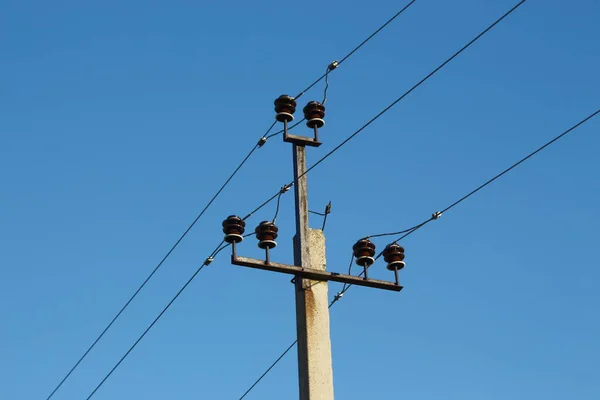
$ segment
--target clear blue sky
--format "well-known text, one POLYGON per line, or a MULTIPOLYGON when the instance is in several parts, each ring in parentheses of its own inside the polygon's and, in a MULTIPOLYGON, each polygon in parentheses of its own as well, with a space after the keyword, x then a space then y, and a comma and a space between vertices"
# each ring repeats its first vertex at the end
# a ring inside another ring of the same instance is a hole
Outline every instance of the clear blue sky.
MULTIPOLYGON (((316 3, 261 1, 207 2, 183 1, 3 1, 0 5, 0 128, 2 133, 0 211, 0 399, 44 399, 159 260, 273 120, 272 99, 283 93, 296 94, 407 2, 375 0, 353 4, 340 0, 316 3)), ((405 288, 400 294, 355 287, 332 309, 331 322, 336 398, 347 400, 407 398, 413 400, 600 399, 598 360, 600 353, 598 227, 600 119, 595 119, 406 240, 407 266, 400 276, 405 288)), ((529 1, 518 11, 309 175, 311 208, 320 211, 330 199, 334 207, 327 226, 328 269, 342 272, 347 266, 352 244, 363 235, 412 227, 598 108, 600 81, 600 2, 593 0, 529 1)), ((225 253, 201 274, 94 397, 98 399, 236 399, 295 338, 294 297, 289 277, 231 266, 225 253)), ((513 0, 421 0, 331 75, 323 148, 309 150, 309 164, 317 160, 517 2, 513 0)), ((88 394, 221 239, 220 222, 230 213, 245 214, 291 179, 291 148, 277 137, 260 149, 146 288, 54 399, 83 399, 88 394)), ((295 350, 259 385, 248 399, 292 399, 297 397, 295 350)), ((272 257, 283 262, 292 261, 293 195, 282 197, 279 246, 272 257)), ((251 228, 274 213, 273 203, 248 223, 251 228)), ((373 277, 392 278, 379 262, 373 268, 373 277)), ((249 257, 258 254, 252 238, 241 248, 249 257)), ((299 101, 322 98, 322 84, 299 101)), ((330 296, 341 288, 331 284, 330 296)))

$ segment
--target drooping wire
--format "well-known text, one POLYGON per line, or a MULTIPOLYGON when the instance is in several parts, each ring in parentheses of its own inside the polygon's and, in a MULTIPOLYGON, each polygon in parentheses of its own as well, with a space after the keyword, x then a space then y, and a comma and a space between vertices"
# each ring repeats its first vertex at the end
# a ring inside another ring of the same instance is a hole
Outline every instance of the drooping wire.
MULTIPOLYGON (((355 257, 353 252, 351 258, 349 265, 347 274, 351 276, 351 272, 353 264, 355 257)), ((343 296, 343 293, 345 290, 348 284, 346 283, 344 283, 342 290, 336 297, 341 293, 343 296)), ((335 298, 334 299, 334 301, 337 301, 335 298)), ((340 298, 342 297, 340 296, 339 296, 340 298)))
POLYGON ((324 216, 327 214, 318 212, 310 210, 308 212, 312 214, 318 215, 321 216, 325 217, 324 216))
POLYGON ((277 202, 276 211, 272 221, 274 223, 276 223, 276 220, 278 216, 280 208, 281 195, 284 193, 280 192, 277 198, 277 202))
MULTIPOLYGON (((368 42, 388 25, 393 21, 411 6, 417 0, 411 0, 411 1, 382 25, 353 49, 346 55, 337 63, 338 67, 340 65, 350 57, 364 45, 368 42)), ((327 76, 329 72, 329 68, 328 71, 317 79, 295 97, 296 101, 298 99, 305 93, 327 76)))
POLYGON ((329 73, 332 69, 328 66, 325 75, 325 82, 324 95, 322 103, 324 106, 327 100, 327 93, 329 86, 329 73))
POLYGON ((293 185, 289 184, 290 185, 286 185, 282 186, 279 192, 270 198, 252 211, 243 218, 241 219, 245 220, 252 216, 253 215, 258 211, 267 205, 276 198, 278 199, 276 212, 273 223, 274 222, 278 215, 279 211, 279 206, 281 195, 288 191, 293 185))
POLYGON ((390 236, 394 236, 408 232, 418 227, 423 224, 420 224, 404 230, 393 232, 377 234, 365 236, 363 239, 368 239, 380 237, 390 236))
POLYGON ((280 195, 280 192, 278 192, 267 200, 257 207, 243 218, 241 219, 245 220, 252 216, 253 215, 258 211, 264 207, 280 195))
POLYGON ((326 224, 328 216, 331 212, 331 201, 326 205, 325 212, 322 213, 310 210, 308 212, 312 214, 318 215, 324 217, 323 220, 322 229, 320 230, 324 231, 326 224))
POLYGON ((134 343, 113 367, 89 395, 86 400, 90 400, 94 395, 106 381, 128 356, 133 350, 164 314, 181 294, 200 272, 204 267, 208 265, 213 261, 217 254, 230 245, 229 243, 224 245, 224 241, 222 241, 211 254, 182 287, 163 309, 159 314, 134 343))

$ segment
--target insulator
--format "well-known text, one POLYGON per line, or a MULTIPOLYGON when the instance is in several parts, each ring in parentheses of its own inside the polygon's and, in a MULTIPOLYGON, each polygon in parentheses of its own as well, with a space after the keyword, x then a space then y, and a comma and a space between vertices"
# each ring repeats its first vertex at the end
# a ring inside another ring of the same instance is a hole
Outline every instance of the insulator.
POLYGON ((276 120, 280 122, 285 122, 283 121, 291 122, 294 118, 293 114, 294 114, 296 107, 296 102, 293 97, 286 95, 281 95, 274 101, 276 114, 276 120))
POLYGON ((222 224, 225 235, 224 240, 228 243, 238 243, 244 240, 242 235, 245 231, 245 221, 238 216, 232 215, 227 218, 222 224))
POLYGON ((263 221, 256 227, 255 231, 257 239, 259 240, 258 247, 262 249, 271 249, 277 246, 277 244, 275 241, 278 235, 278 230, 277 226, 273 223, 269 221, 263 221))
POLYGON ((400 270, 405 267, 405 262, 403 261, 405 257, 404 248, 397 244, 393 243, 385 247, 383 253, 384 259, 388 264, 386 268, 391 271, 400 270))
POLYGON ((355 243, 353 247, 354 255, 356 259, 356 264, 360 266, 367 267, 371 266, 375 261, 373 257, 375 254, 376 245, 367 239, 361 239, 355 243))
POLYGON ((326 123, 323 119, 325 115, 325 107, 320 103, 315 101, 311 101, 305 106, 303 110, 305 118, 307 121, 306 125, 311 128, 317 127, 318 128, 322 127, 326 123))

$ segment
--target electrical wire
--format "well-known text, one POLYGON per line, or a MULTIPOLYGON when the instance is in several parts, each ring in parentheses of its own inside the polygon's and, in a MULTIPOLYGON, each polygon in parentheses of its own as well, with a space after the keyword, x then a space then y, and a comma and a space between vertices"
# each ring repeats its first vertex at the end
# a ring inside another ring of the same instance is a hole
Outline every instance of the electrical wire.
POLYGON ((365 129, 406 97, 454 59, 478 40, 527 1, 528 0, 522 0, 494 22, 474 38, 422 79, 394 101, 379 113, 342 142, 325 155, 298 177, 300 178, 308 173, 341 148, 365 129))
MULTIPOLYGON (((368 238, 387 236, 403 233, 404 234, 392 243, 396 243, 413 233, 430 222, 437 219, 444 213, 448 211, 482 189, 546 148, 568 134, 587 122, 600 113, 600 109, 594 112, 532 152, 507 168, 487 181, 439 212, 434 213, 432 216, 420 224, 408 229, 396 232, 373 235, 368 236, 368 238)), ((90 395, 87 400, 89 400, 92 396, 128 355, 160 318, 200 271, 207 264, 206 260, 201 266, 168 304, 158 316, 128 351, 113 368, 90 395)), ((294 341, 284 352, 259 378, 244 394, 240 399, 244 398, 285 355, 298 342, 294 341)), ((329 308, 342 298, 343 294, 353 285, 345 283, 342 289, 335 297, 334 300, 330 303, 329 308)), ((218 253, 230 244, 224 245, 222 241, 208 259, 213 259, 218 253)), ((354 258, 354 254, 351 258, 348 273, 350 275, 352 265, 354 258)), ((376 259, 380 258, 382 254, 380 252, 376 259)), ((284 192, 282 187, 280 195, 284 192)), ((249 233, 247 236, 253 235, 249 233)), ((363 272, 362 273, 358 276, 362 276, 363 272)))
POLYGON ((322 213, 314 211, 309 210, 308 212, 316 215, 323 216, 323 217, 327 215, 324 213, 322 213))
MULTIPOLYGON (((268 139, 269 139, 278 135, 279 135, 284 132, 284 129, 282 129, 278 131, 271 134, 267 136, 264 136, 268 139)), ((290 130, 296 127, 306 120, 303 118, 289 127, 288 126, 288 130, 290 130)), ((277 122, 276 120, 275 122, 277 122)))
POLYGON ((554 138, 520 160, 511 166, 487 181, 469 193, 445 208, 441 212, 442 214, 448 211, 482 189, 530 158, 563 137, 582 125, 600 113, 600 109, 599 109, 559 135, 554 138))
MULTIPOLYGON (((322 105, 325 105, 327 100, 327 93, 329 86, 329 81, 328 76, 329 78, 329 73, 332 69, 328 66, 325 75, 325 82, 324 95, 322 103, 322 105)), ((336 66, 337 68, 337 65, 336 66)))
POLYGON ((246 395, 250 393, 255 386, 263 379, 280 360, 297 344, 297 340, 296 340, 274 361, 271 365, 254 383, 240 398, 239 400, 242 400, 246 395))
MULTIPOLYGON (((257 149, 262 146, 258 142, 251 150, 205 206, 166 254, 150 273, 103 330, 100 334, 87 349, 54 389, 47 398, 47 400, 51 399, 54 395, 102 338, 122 314, 160 268, 205 213, 242 167, 257 149)), ((267 133, 272 129, 275 124, 272 124, 267 133)))
MULTIPOLYGON (((268 367, 265 371, 246 391, 239 399, 240 400, 244 399, 258 384, 283 358, 297 343, 297 340, 294 340, 282 354, 268 367)), ((339 293, 335 296, 334 300, 330 303, 328 307, 329 309, 343 296, 343 292, 348 291, 349 287, 344 289, 339 293)), ((350 265, 352 265, 353 257, 350 265)), ((359 276, 362 276, 362 272, 359 276)))
MULTIPOLYGON (((137 345, 159 320, 162 316, 205 266, 209 265, 220 252, 231 245, 230 243, 225 244, 224 239, 203 263, 180 289, 159 314, 115 365, 90 394, 86 399, 89 400, 106 381, 128 356, 137 345)), ((244 220, 248 218, 261 208, 274 199, 272 198, 250 213, 244 220)), ((290 186, 283 186, 278 194, 279 198, 281 195, 289 190, 290 186)), ((254 231, 244 235, 243 236, 244 238, 255 235, 254 231)), ((276 211, 279 212, 279 204, 276 211)))
POLYGON ((404 230, 393 232, 377 234, 365 236, 363 239, 369 239, 373 238, 389 236, 393 236, 405 233, 410 231, 422 224, 420 224, 404 230))
MULTIPOLYGON (((434 213, 432 217, 417 225, 410 229, 393 233, 389 233, 367 236, 369 238, 405 233, 391 243, 396 243, 432 221, 437 219, 442 215, 450 210, 476 193, 492 183, 518 166, 560 139, 570 133, 590 120, 600 113, 600 108, 574 125, 564 131, 538 148, 516 162, 491 178, 470 192, 448 206, 441 211, 434 213)), ((379 254, 376 258, 377 260, 383 253, 379 253, 379 254)))
MULTIPOLYGON (((371 119, 339 144, 322 157, 314 164, 297 177, 299 179, 306 175, 354 138, 366 128, 378 119, 383 115, 429 79, 463 52, 503 20, 519 8, 523 4, 528 0, 522 0, 514 6, 470 41, 423 78, 371 119)), ((263 207, 275 198, 279 194, 277 193, 256 209, 258 210, 263 207)), ((286 186, 293 186, 293 181, 286 186)))
MULTIPOLYGON (((436 73, 484 35, 523 4, 527 0, 522 0, 507 12, 479 34, 440 65, 387 107, 323 157, 312 166, 305 171, 300 177, 306 174, 352 139, 368 126, 436 73)), ((261 376, 242 397, 246 396, 283 357, 297 342, 296 340, 261 376)), ((442 213, 447 211, 479 190, 516 166, 515 165, 462 198, 445 209, 442 213)), ((549 145, 591 118, 600 112, 600 110, 585 119, 566 132, 561 135, 518 163, 517 165, 549 145)), ((404 235, 397 239, 394 243, 411 234, 436 218, 432 217, 422 223, 402 232, 404 235)), ((345 286, 334 298, 328 307, 330 308, 340 300, 344 294, 352 285, 345 286)), ((377 257, 381 257, 381 252, 377 257)), ((387 237, 387 234, 382 235, 387 237)))
POLYGON ((277 202, 276 211, 272 221, 273 224, 277 223, 276 222, 276 220, 278 216, 280 208, 281 197, 284 192, 280 192, 277 198, 277 202))
MULTIPOLYGON (((417 0, 412 0, 405 6, 365 39, 357 46, 341 59, 337 64, 338 67, 340 65, 350 57, 364 45, 368 42, 393 21, 411 6, 417 0)), ((295 98, 297 100, 305 93, 322 80, 328 76, 330 69, 328 68, 327 72, 318 78, 306 88, 298 94, 295 98)))
POLYGON ((169 302, 159 314, 134 343, 113 367, 89 395, 86 400, 91 399, 94 395, 106 381, 128 356, 139 343, 158 321, 187 287, 190 284, 203 268, 211 263, 216 255, 225 248, 229 246, 229 244, 223 245, 224 241, 222 241, 211 254, 189 279, 169 302))
MULTIPOLYGON (((134 293, 79 359, 54 389, 46 399, 50 400, 54 395, 107 332, 154 275, 167 259, 216 199, 254 152, 265 144, 268 139, 281 134, 283 130, 270 134, 269 133, 277 123, 274 121, 257 143, 215 194, 200 213, 193 221, 163 258, 146 278, 134 293)), ((345 61, 395 19, 417 0, 412 0, 403 8, 362 42, 338 62, 336 67, 345 61)), ((331 70, 328 66, 326 73, 311 84, 298 95, 296 99, 300 97, 311 88, 324 78, 326 78, 326 84, 323 103, 325 104, 328 85, 328 75, 331 70)), ((270 202, 273 199, 270 199, 247 216, 244 220, 250 216, 270 202)), ((290 129, 302 123, 305 119, 303 118, 295 124, 290 127, 290 129)))
POLYGON ((290 189, 292 185, 291 184, 289 185, 284 185, 280 190, 278 193, 271 197, 244 217, 242 220, 246 220, 247 219, 253 215, 258 211, 267 205, 276 198, 278 198, 278 203, 275 218, 275 220, 279 211, 279 200, 282 194, 286 192, 290 189))

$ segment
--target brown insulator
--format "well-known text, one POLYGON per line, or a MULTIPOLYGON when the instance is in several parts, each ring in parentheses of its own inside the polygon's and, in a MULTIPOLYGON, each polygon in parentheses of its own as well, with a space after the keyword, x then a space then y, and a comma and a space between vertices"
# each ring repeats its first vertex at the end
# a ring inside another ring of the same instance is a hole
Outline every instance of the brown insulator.
POLYGON ((305 106, 303 110, 305 118, 307 121, 306 125, 311 128, 318 128, 322 127, 325 123, 323 119, 325 115, 325 106, 320 103, 315 101, 311 101, 305 106))
POLYGON ((281 95, 274 101, 276 114, 276 120, 280 122, 291 122, 294 118, 293 114, 294 114, 296 107, 296 102, 293 97, 286 95, 281 95))
POLYGON ((278 229, 276 225, 272 222, 268 221, 263 221, 256 227, 255 231, 257 239, 259 240, 258 247, 262 249, 271 249, 277 246, 277 244, 275 241, 278 235, 278 229))
POLYGON ((367 239, 361 239, 355 243, 353 247, 354 255, 356 259, 356 264, 360 266, 367 267, 371 266, 375 261, 373 257, 375 254, 376 245, 367 239))
POLYGON ((400 270, 405 267, 405 262, 403 261, 405 257, 404 248, 396 243, 392 243, 384 248, 383 255, 384 259, 388 264, 386 268, 391 271, 400 270))
POLYGON ((225 219, 222 224, 225 235, 224 241, 228 243, 240 243, 243 239, 243 234, 245 231, 245 221, 240 218, 240 216, 232 215, 225 219))

